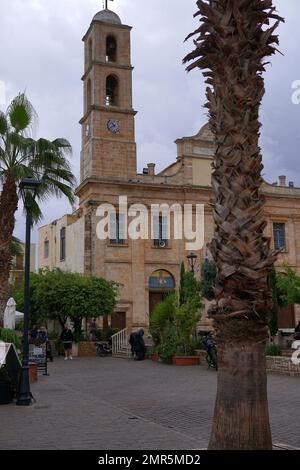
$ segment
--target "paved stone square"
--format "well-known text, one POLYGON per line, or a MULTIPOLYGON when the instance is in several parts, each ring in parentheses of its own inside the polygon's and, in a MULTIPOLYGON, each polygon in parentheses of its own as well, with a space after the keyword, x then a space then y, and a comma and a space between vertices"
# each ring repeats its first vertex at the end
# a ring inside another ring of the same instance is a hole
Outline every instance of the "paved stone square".
MULTIPOLYGON (((14 404, 0 407, 0 449, 74 449, 97 450, 113 449, 174 450, 185 450, 205 448, 208 444, 216 389, 216 373, 201 367, 177 367, 154 363, 150 361, 138 362, 128 360, 108 358, 78 358, 66 362, 59 358, 49 365, 50 377, 39 377, 39 381, 31 387, 37 403, 29 408, 18 407, 14 404)), ((269 395, 273 441, 300 448, 300 379, 269 374, 269 395)))

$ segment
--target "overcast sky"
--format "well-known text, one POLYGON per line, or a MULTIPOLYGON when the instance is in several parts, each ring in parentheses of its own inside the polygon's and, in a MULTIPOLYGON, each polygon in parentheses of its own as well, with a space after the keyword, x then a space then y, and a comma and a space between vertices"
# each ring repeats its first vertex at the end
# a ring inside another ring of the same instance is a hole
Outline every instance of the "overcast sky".
MULTIPOLYGON (((36 137, 41 136, 50 139, 65 137, 71 141, 74 150, 73 165, 75 174, 79 179, 80 131, 79 120, 82 116, 82 102, 83 44, 81 40, 88 28, 93 17, 102 7, 102 0, 0 0, 0 79, 5 85, 7 103, 20 92, 25 90, 39 115, 39 125, 36 137)), ((148 161, 157 163, 159 170, 176 159, 175 138, 196 134, 207 119, 203 107, 205 99, 205 88, 200 70, 187 75, 181 62, 185 54, 194 46, 190 43, 182 43, 187 34, 196 28, 198 22, 193 17, 196 7, 196 0, 116 0, 110 3, 110 8, 120 15, 122 22, 133 26, 132 37, 132 63, 134 67, 133 84, 134 107, 138 112, 136 119, 136 131, 138 147, 138 170, 142 169, 148 161)), ((275 181, 279 175, 283 174, 300 187, 299 155, 300 149, 300 106, 292 103, 292 83, 300 78, 300 30, 299 26, 300 0, 275 0, 279 13, 286 18, 286 24, 280 27, 280 49, 285 56, 276 55, 266 73, 266 93, 261 114, 263 126, 261 142, 265 166, 264 177, 271 182, 275 181)), ((53 200, 44 207, 44 224, 72 210, 65 200, 53 200)), ((15 233, 23 239, 24 219, 19 209, 15 233)), ((1 109, 5 108, 4 103, 0 103, 1 109)))

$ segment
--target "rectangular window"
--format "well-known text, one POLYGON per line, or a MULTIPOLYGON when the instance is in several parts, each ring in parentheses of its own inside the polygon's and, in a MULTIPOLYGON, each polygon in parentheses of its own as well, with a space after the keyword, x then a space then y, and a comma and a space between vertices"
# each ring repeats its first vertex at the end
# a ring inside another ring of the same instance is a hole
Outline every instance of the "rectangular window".
POLYGON ((49 257, 49 241, 47 240, 45 240, 44 245, 44 257, 45 259, 49 257))
POLYGON ((124 245, 125 243, 126 238, 125 233, 125 218, 124 214, 111 214, 110 219, 110 237, 111 235, 110 243, 116 245, 124 245))
POLYGON ((281 250, 286 249, 286 237, 285 224, 283 223, 274 223, 273 226, 274 237, 274 241, 275 249, 277 250, 281 250))
POLYGON ((154 216, 153 220, 154 228, 154 246, 163 248, 168 247, 168 217, 165 217, 161 215, 159 216, 154 216))
POLYGON ((62 228, 60 232, 60 261, 65 261, 66 257, 66 229, 64 228, 62 228))

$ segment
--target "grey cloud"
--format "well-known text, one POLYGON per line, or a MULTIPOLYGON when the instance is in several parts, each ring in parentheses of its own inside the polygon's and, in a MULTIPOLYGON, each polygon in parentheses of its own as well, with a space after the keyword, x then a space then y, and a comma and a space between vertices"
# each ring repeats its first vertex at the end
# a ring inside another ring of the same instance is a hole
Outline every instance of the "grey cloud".
MULTIPOLYGON (((73 164, 75 173, 79 178, 80 128, 78 122, 82 114, 82 85, 80 80, 83 70, 83 47, 81 39, 88 28, 92 17, 103 5, 98 0, 1 0, 0 13, 0 50, 1 58, 0 79, 6 83, 8 100, 25 88, 39 115, 39 124, 38 134, 50 138, 61 136, 67 137, 72 143, 74 150, 73 164)), ((132 25, 132 62, 134 66, 134 106, 138 113, 136 120, 139 171, 148 161, 156 162, 159 170, 176 159, 175 138, 195 134, 206 121, 205 102, 205 86, 200 70, 187 75, 182 64, 182 58, 193 46, 192 42, 184 43, 184 37, 198 25, 192 14, 196 11, 196 0, 116 0, 109 6, 120 15, 123 23, 132 25)), ((291 83, 300 78, 299 53, 300 38, 299 19, 300 7, 299 0, 276 0, 276 5, 280 14, 286 18, 286 24, 280 27, 280 49, 285 55, 272 58, 272 65, 267 67, 266 78, 266 93, 261 114, 263 124, 261 142, 264 158, 266 180, 274 181, 281 172, 300 187, 300 173, 298 161, 298 150, 300 146, 300 107, 291 103, 291 83)), ((44 206, 44 224, 72 210, 64 199, 53 201, 44 206)), ((24 223, 21 210, 17 217, 16 233, 22 236, 24 223)))

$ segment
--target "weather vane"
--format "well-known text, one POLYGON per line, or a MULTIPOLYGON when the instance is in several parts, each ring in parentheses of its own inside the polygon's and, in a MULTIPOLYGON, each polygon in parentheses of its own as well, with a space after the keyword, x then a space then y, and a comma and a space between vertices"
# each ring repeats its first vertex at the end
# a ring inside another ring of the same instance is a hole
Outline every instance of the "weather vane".
MULTIPOLYGON (((108 9, 108 1, 110 0, 104 0, 103 3, 103 7, 105 7, 105 9, 108 9)), ((111 0, 109 1, 113 1, 115 0, 111 0)))

